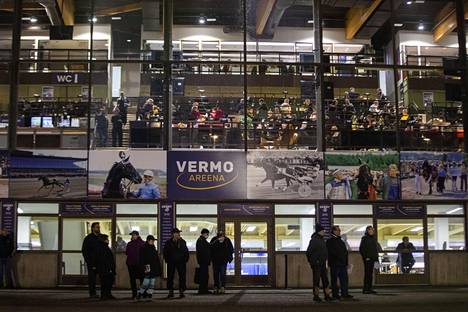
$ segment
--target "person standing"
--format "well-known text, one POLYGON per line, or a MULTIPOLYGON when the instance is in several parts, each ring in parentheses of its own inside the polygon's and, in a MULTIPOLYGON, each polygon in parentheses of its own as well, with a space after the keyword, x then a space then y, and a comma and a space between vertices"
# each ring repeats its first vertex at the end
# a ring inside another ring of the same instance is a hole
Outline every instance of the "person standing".
POLYGON ((199 275, 199 285, 198 294, 202 295, 203 294, 209 294, 211 293, 208 289, 209 272, 208 269, 211 262, 211 247, 207 240, 209 235, 209 230, 205 228, 201 230, 201 234, 196 243, 196 253, 198 265, 199 275))
POLYGON ((118 108, 114 108, 114 114, 111 118, 112 126, 112 146, 115 147, 122 147, 123 143, 123 122, 118 108))
POLYGON ((468 173, 467 166, 465 162, 464 161, 461 165, 460 163, 461 171, 461 177, 460 190, 463 192, 467 192, 468 190, 468 181, 467 176, 468 178, 468 173))
POLYGON ((95 120, 96 122, 96 140, 97 138, 96 146, 99 147, 105 147, 107 143, 108 137, 108 125, 109 123, 106 115, 104 110, 100 109, 96 114, 95 120))
POLYGON ((227 264, 232 262, 233 260, 234 247, 230 239, 226 237, 224 231, 218 231, 217 236, 212 238, 211 243, 211 256, 213 265, 213 269, 215 292, 217 294, 225 294, 226 278, 227 264))
POLYGON ((324 292, 324 296, 326 301, 330 301, 331 299, 330 295, 328 275, 326 266, 326 262, 328 257, 327 246, 324 238, 325 234, 325 230, 322 225, 316 223, 315 229, 315 233, 311 237, 306 253, 308 261, 312 269, 313 273, 313 295, 314 293, 313 301, 320 302, 321 300, 319 296, 320 288, 320 280, 322 280, 322 284, 324 292))
POLYGON ((127 258, 126 263, 128 270, 131 287, 132 293, 132 299, 135 299, 137 296, 137 285, 136 283, 137 279, 140 280, 141 285, 143 277, 143 270, 140 263, 140 252, 143 247, 145 243, 141 238, 138 231, 133 231, 128 235, 131 235, 131 241, 127 244, 126 248, 126 252, 127 258))
POLYGON ((364 265, 364 282, 363 293, 366 294, 377 294, 373 289, 373 277, 374 265, 378 260, 378 250, 379 250, 377 241, 375 237, 375 232, 374 227, 370 225, 366 227, 365 235, 362 237, 359 249, 359 251, 362 257, 364 265))
POLYGON ((12 236, 8 232, 7 228, 2 228, 0 231, 0 288, 3 288, 3 283, 5 278, 5 288, 13 288, 12 268, 11 263, 12 265, 12 257, 14 250, 14 241, 12 236))
POLYGON ((140 253, 141 264, 143 268, 144 272, 144 278, 137 296, 138 300, 142 298, 147 298, 151 300, 155 284, 156 277, 161 276, 162 272, 159 256, 155 246, 155 239, 153 235, 148 235, 144 244, 143 248, 141 248, 140 253))
POLYGON ((182 232, 177 228, 172 229, 172 237, 165 242, 163 253, 165 262, 166 260, 167 266, 168 275, 167 282, 167 287, 169 291, 168 298, 174 298, 174 285, 173 285, 175 273, 176 269, 179 277, 179 298, 184 298, 185 297, 184 293, 186 289, 186 264, 189 259, 189 253, 186 242, 183 238, 182 240, 180 233, 182 232))
POLYGON ((119 113, 123 124, 124 126, 127 122, 127 116, 129 104, 129 100, 128 99, 125 95, 123 91, 120 94, 120 96, 117 101, 117 106, 119 110, 119 113))
POLYGON ((109 240, 108 235, 100 234, 98 237, 96 264, 97 274, 98 272, 101 284, 101 293, 100 300, 107 300, 116 299, 111 292, 113 283, 114 283, 116 272, 116 266, 114 256, 109 246, 109 240))
POLYGON ((326 242, 328 253, 328 262, 330 269, 331 277, 332 295, 334 299, 352 299, 354 296, 349 295, 348 286, 348 252, 347 247, 341 236, 341 230, 339 226, 335 225, 332 229, 331 237, 326 242), (340 297, 337 281, 338 279, 339 283, 341 292, 341 296, 340 297))
POLYGON ((413 244, 409 242, 409 238, 406 236, 404 236, 401 243, 399 243, 396 249, 398 253, 397 263, 400 269, 403 274, 409 274, 415 263, 415 259, 414 258, 413 253, 416 249, 413 244))
POLYGON ((89 294, 90 298, 98 298, 96 291, 96 285, 97 265, 96 260, 99 244, 100 226, 99 222, 95 222, 91 224, 91 233, 86 236, 83 242, 82 247, 82 254, 87 266, 88 276, 88 286, 89 294))

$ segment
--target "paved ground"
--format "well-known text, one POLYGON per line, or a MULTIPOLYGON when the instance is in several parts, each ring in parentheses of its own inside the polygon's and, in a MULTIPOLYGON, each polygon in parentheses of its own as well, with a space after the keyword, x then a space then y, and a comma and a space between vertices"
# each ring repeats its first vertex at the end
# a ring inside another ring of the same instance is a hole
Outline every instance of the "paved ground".
POLYGON ((373 312, 384 312, 388 311, 407 312, 436 312, 468 312, 468 288, 407 288, 401 289, 388 288, 379 290, 379 295, 362 295, 357 290, 352 292, 356 300, 344 302, 318 303, 312 302, 311 290, 260 290, 256 289, 244 290, 229 290, 229 294, 218 296, 197 296, 192 292, 188 292, 186 298, 169 300, 164 299, 166 292, 157 292, 152 302, 133 302, 128 297, 128 292, 117 291, 113 292, 119 300, 102 302, 97 300, 88 299, 85 291, 79 290, 47 291, 29 290, 0 291, 0 311, 32 311, 37 312, 70 311, 104 311, 118 312, 123 311, 212 311, 220 312, 231 311, 263 312, 284 311, 308 311, 373 312))

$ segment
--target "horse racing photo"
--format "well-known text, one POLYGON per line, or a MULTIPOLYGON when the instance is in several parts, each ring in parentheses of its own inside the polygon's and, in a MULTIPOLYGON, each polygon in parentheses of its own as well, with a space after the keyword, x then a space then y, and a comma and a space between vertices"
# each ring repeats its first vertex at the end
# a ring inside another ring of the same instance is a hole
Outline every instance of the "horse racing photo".
POLYGON ((17 151, 10 155, 9 176, 10 180, 9 187, 9 193, 11 197, 26 198, 83 198, 87 196, 87 150, 38 150, 34 151, 17 151))
POLYGON ((323 199, 323 154, 311 151, 252 151, 247 153, 247 194, 249 199, 323 199))
POLYGON ((166 197, 167 191, 166 153, 162 151, 134 150, 90 151, 89 158, 89 178, 88 193, 90 197, 101 198, 142 199, 157 199, 166 197))
POLYGON ((398 153, 392 152, 330 152, 325 154, 325 162, 326 166, 325 175, 325 196, 327 199, 342 200, 352 199, 369 200, 384 199, 382 200, 396 200, 401 198, 400 185, 400 175, 398 167, 399 161, 398 153))
POLYGON ((456 152, 445 153, 439 152, 401 152, 401 173, 403 193, 403 199, 462 199, 467 197, 468 193, 468 183, 467 179, 468 171, 468 164, 466 155, 462 153, 456 152))

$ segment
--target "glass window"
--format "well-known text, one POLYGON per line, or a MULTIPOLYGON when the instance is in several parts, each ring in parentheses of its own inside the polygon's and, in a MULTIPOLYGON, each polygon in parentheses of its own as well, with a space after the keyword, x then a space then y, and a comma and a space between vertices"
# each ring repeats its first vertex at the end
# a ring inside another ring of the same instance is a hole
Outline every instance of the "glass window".
POLYGON ((18 227, 17 248, 20 250, 58 250, 58 218, 56 217, 23 216, 18 216, 18 227))
POLYGON ((373 214, 372 209, 372 205, 353 205, 346 204, 342 205, 334 205, 333 207, 333 211, 334 215, 371 215, 373 214))
POLYGON ((402 242, 402 237, 408 237, 410 241, 418 250, 422 250, 424 245, 424 229, 422 220, 412 219, 390 219, 386 220, 378 220, 377 232, 378 234, 378 241, 384 251, 389 250, 394 250, 397 248, 398 244, 402 242))
POLYGON ((90 233, 91 229, 91 224, 94 222, 100 222, 100 227, 101 233, 109 235, 110 239, 112 237, 111 233, 112 225, 111 219, 63 219, 63 231, 62 235, 63 239, 62 246, 62 250, 70 251, 81 250, 82 246, 83 238, 90 233))
POLYGON ((18 206, 17 210, 18 214, 58 214, 59 209, 59 205, 58 204, 50 203, 19 203, 18 206))
POLYGON ((62 269, 62 273, 65 275, 87 275, 87 266, 81 253, 63 253, 62 256, 62 265, 63 265, 62 269))
POLYGON ((215 236, 217 232, 217 218, 213 217, 209 218, 203 217, 198 218, 186 217, 177 218, 176 226, 182 231, 182 236, 187 243, 188 249, 192 251, 196 250, 196 242, 200 235, 203 228, 209 229, 210 233, 208 240, 215 236))
POLYGON ((313 204, 306 204, 304 205, 275 205, 275 214, 278 215, 315 215, 315 205, 313 204))
POLYGON ((462 204, 450 204, 448 205, 427 205, 427 214, 430 215, 435 215, 439 214, 444 215, 463 215, 464 213, 464 208, 462 204))
POLYGON ((158 238, 157 223, 157 217, 153 218, 117 218, 116 225, 116 251, 125 251, 126 245, 130 240, 130 232, 135 230, 139 232, 142 239, 145 240, 147 235, 153 235, 156 239, 158 238))
POLYGON ((365 232, 365 230, 368 225, 372 225, 372 218, 334 218, 334 224, 340 226, 341 230, 341 236, 348 248, 348 250, 352 250, 356 251, 359 250, 360 241, 365 232))
POLYGON ((149 214, 153 215, 157 214, 157 210, 158 206, 157 204, 117 204, 116 209, 117 207, 117 214, 133 214, 131 215, 140 214, 149 214))
POLYGON ((185 215, 183 214, 192 215, 216 215, 217 213, 217 205, 215 204, 177 204, 177 214, 180 215, 185 215))
POLYGON ((315 218, 275 218, 275 241, 276 251, 303 251, 307 250, 308 244, 311 236, 314 231, 315 218))
POLYGON ((464 218, 428 218, 428 246, 430 250, 465 250, 465 235, 464 218))

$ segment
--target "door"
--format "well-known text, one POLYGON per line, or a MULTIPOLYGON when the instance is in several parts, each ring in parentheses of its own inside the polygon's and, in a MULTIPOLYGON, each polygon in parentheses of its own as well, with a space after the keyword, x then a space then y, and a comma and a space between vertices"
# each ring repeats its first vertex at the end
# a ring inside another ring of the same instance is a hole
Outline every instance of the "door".
POLYGON ((112 222, 110 218, 83 218, 63 218, 61 224, 62 237, 61 242, 61 250, 62 250, 59 261, 60 275, 60 283, 63 285, 87 285, 87 266, 83 258, 81 251, 83 240, 91 231, 91 224, 94 222, 99 222, 100 224, 101 233, 109 235, 110 240, 112 241, 112 222))
POLYGON ((272 222, 258 219, 227 219, 220 223, 224 226, 226 236, 231 239, 234 247, 234 259, 232 263, 228 264, 227 274, 229 283, 236 285, 249 286, 272 286, 273 265, 272 246, 272 222))

